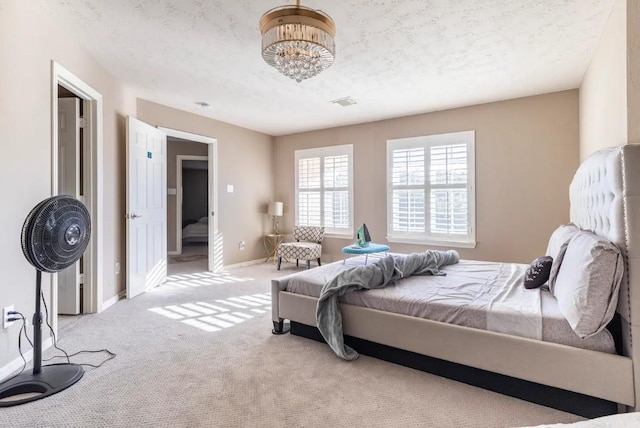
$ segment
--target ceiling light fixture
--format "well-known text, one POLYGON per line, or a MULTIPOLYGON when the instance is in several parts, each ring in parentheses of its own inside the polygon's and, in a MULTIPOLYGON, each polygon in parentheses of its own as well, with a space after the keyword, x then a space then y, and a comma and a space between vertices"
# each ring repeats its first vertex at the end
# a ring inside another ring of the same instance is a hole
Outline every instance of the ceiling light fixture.
POLYGON ((266 63, 275 68, 281 73, 299 82, 305 79, 315 76, 327 68, 333 63, 335 55, 335 24, 329 16, 319 11, 300 6, 300 0, 296 0, 296 6, 287 6, 271 9, 263 15, 260 21, 260 29, 262 37, 262 56, 266 63))

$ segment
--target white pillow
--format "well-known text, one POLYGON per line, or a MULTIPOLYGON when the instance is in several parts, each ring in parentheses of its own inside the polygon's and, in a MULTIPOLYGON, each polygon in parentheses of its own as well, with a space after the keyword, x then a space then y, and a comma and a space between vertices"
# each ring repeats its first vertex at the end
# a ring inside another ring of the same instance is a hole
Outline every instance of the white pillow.
POLYGON ((573 236, 568 244, 558 272, 553 292, 558 302, 559 309, 575 332, 582 338, 586 338, 599 332, 605 328, 614 315, 617 305, 619 289, 623 274, 623 260, 620 250, 612 243, 602 239, 590 232, 582 231, 573 236))
POLYGON ((555 260, 560 252, 561 246, 569 241, 574 235, 581 230, 574 224, 570 223, 571 224, 563 225, 559 226, 552 234, 549 239, 548 246, 547 245, 546 255, 551 256, 555 260))
POLYGON ((208 223, 208 217, 206 216, 202 217, 198 220, 198 223, 208 223))
POLYGON ((549 240, 546 255, 551 256, 553 260, 548 282, 549 290, 553 293, 558 272, 560 268, 566 248, 570 240, 576 233, 580 232, 580 229, 572 223, 559 226, 552 234, 549 240))

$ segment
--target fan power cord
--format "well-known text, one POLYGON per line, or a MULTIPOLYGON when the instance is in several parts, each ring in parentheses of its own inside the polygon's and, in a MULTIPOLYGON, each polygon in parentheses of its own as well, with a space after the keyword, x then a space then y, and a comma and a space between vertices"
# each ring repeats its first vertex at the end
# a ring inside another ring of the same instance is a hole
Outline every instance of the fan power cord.
POLYGON ((49 316, 48 309, 45 298, 44 299, 44 294, 41 289, 40 295, 45 311, 45 321, 49 329, 52 336, 53 343, 53 347, 58 350, 62 352, 65 356, 68 364, 70 364, 70 359, 68 353, 63 349, 57 346, 57 339, 52 327, 49 321, 49 316))
MULTIPOLYGON (((114 359, 118 355, 106 349, 102 349, 98 350, 82 350, 68 355, 68 357, 73 357, 85 353, 105 353, 109 356, 99 364, 96 365, 88 363, 80 363, 79 365, 97 368, 101 367, 105 363, 110 360, 114 359)), ((62 358, 65 356, 60 355, 56 355, 42 361, 48 361, 52 360, 56 358, 62 358)))
POLYGON ((51 325, 49 322, 49 317, 47 305, 44 296, 42 290, 40 294, 42 300, 45 311, 45 318, 47 326, 48 326, 53 339, 53 346, 65 355, 56 355, 46 359, 43 359, 43 361, 50 361, 56 358, 61 358, 66 357, 67 363, 71 364, 70 357, 76 356, 80 354, 87 353, 105 353, 109 356, 103 361, 97 365, 86 363, 82 363, 78 365, 93 367, 93 368, 97 368, 101 367, 104 363, 110 360, 115 358, 117 355, 107 349, 93 350, 83 350, 76 352, 72 354, 68 354, 65 350, 57 346, 57 340, 55 334, 51 325))

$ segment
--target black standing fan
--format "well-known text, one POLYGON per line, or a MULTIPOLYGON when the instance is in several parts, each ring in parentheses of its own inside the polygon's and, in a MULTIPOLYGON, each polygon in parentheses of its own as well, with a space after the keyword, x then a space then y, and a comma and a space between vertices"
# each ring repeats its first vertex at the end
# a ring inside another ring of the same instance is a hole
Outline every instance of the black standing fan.
POLYGON ((42 272, 56 273, 72 265, 81 258, 88 244, 91 232, 90 217, 86 208, 78 199, 63 195, 49 198, 39 203, 28 215, 22 228, 21 241, 23 252, 28 261, 36 268, 36 298, 33 325, 34 346, 33 353, 33 373, 23 373, 0 385, 0 400, 23 395, 30 395, 12 400, 0 401, 1 408, 34 401, 57 393, 76 383, 84 374, 82 366, 70 363, 54 364, 42 366, 42 345, 41 280, 42 272))

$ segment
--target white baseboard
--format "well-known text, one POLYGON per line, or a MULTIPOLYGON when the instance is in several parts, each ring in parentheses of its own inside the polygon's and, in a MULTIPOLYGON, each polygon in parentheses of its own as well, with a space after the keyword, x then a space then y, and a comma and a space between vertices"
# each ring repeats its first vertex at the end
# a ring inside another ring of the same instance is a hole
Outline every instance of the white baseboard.
POLYGON ((126 295, 126 291, 121 291, 115 296, 103 302, 102 308, 102 312, 115 304, 121 299, 123 299, 126 295))
MULTIPOLYGON (((20 369, 24 363, 22 358, 18 357, 4 366, 0 368, 0 381, 2 381, 14 372, 20 369)), ((51 347, 53 342, 51 336, 42 342, 42 349, 43 351, 51 347)), ((28 364, 33 358, 33 350, 31 349, 23 354, 28 364)))
POLYGON ((167 254, 171 256, 176 255, 180 255, 181 253, 177 251, 168 251, 168 253, 167 254))
POLYGON ((226 265, 223 266, 224 269, 231 269, 241 267, 254 265, 264 263, 264 259, 260 258, 262 259, 257 259, 239 263, 234 264, 226 265))

